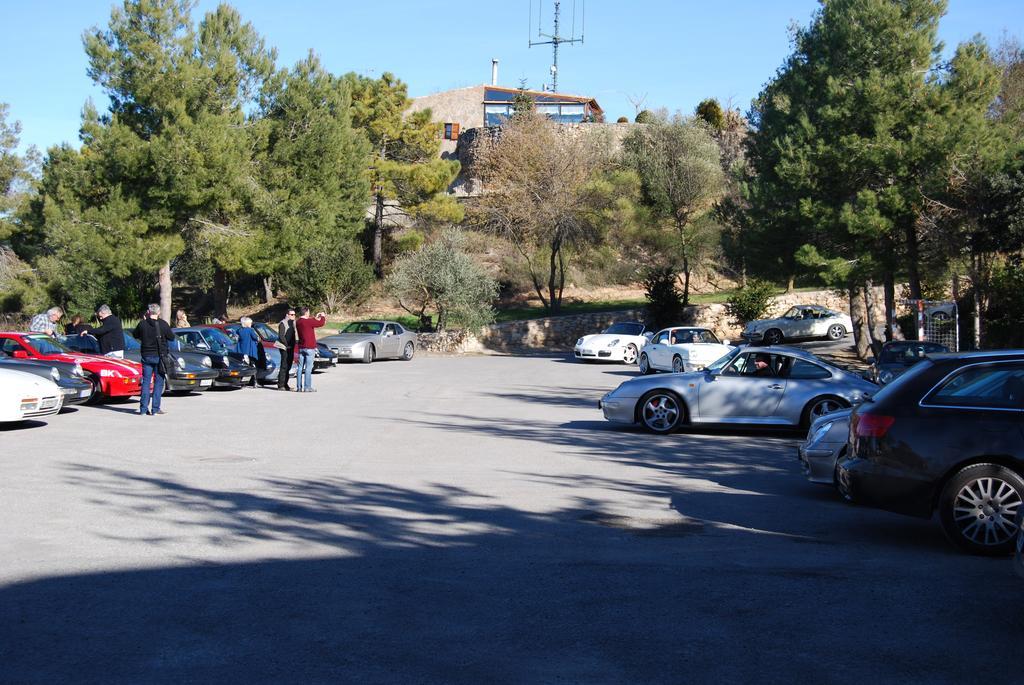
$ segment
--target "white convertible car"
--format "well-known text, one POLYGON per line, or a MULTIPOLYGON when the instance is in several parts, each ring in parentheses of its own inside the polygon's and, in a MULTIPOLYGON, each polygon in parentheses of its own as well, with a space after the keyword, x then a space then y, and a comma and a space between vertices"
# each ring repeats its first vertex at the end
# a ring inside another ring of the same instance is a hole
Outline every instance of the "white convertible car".
POLYGON ((583 336, 577 340, 574 350, 574 354, 577 359, 583 361, 607 361, 624 362, 628 364, 636 363, 641 349, 648 343, 650 334, 645 335, 645 325, 637 322, 618 322, 605 329, 602 333, 583 336))
POLYGON ((677 373, 698 371, 735 349, 726 341, 720 341, 713 332, 706 328, 684 327, 675 327, 661 330, 654 336, 649 344, 643 348, 638 363, 640 373, 647 374, 656 371, 669 371, 677 373))
POLYGON ((7 369, 0 369, 0 422, 14 422, 56 414, 62 409, 63 395, 59 387, 52 381, 33 374, 7 369))

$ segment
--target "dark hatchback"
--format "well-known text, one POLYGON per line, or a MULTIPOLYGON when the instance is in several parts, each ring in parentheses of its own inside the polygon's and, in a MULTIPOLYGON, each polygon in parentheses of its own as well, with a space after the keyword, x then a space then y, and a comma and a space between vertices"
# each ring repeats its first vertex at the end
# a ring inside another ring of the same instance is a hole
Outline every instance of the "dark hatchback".
POLYGON ((847 458, 839 464, 839 486, 842 493, 858 502, 901 513, 928 518, 937 511, 944 532, 953 544, 968 552, 993 555, 1010 553, 1018 530, 1014 522, 1024 500, 1024 350, 936 354, 915 365, 853 412, 847 458))

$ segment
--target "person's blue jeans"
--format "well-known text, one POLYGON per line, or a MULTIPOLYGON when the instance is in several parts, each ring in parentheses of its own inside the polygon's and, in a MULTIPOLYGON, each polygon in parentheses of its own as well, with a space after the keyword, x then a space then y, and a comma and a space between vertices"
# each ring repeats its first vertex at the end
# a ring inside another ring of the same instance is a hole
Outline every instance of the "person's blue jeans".
POLYGON ((142 379, 140 409, 140 413, 144 414, 150 412, 154 414, 159 411, 164 385, 164 379, 159 370, 160 360, 159 356, 144 356, 140 359, 142 363, 142 379))
POLYGON ((312 389, 312 372, 317 349, 300 349, 299 354, 296 377, 297 389, 301 391, 312 389))

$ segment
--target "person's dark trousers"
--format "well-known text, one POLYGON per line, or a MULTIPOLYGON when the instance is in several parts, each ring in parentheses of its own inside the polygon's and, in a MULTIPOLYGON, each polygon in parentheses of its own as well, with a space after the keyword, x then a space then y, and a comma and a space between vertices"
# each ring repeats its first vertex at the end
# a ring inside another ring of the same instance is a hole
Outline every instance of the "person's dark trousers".
POLYGON ((155 414, 159 411, 164 385, 164 379, 159 370, 160 360, 159 356, 142 356, 141 360, 142 364, 142 385, 141 390, 140 413, 145 414, 150 413, 155 414))
POLYGON ((278 389, 290 389, 288 386, 289 373, 294 363, 294 348, 289 348, 285 350, 281 350, 281 362, 279 370, 278 385, 278 389))

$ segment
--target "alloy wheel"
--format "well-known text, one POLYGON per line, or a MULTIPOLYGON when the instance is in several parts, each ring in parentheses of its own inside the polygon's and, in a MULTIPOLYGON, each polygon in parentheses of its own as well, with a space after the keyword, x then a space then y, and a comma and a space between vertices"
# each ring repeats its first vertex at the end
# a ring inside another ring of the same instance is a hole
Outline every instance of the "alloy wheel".
POLYGON ((1005 544, 1018 533, 1014 522, 1022 501, 1020 493, 1009 483, 997 477, 986 477, 968 481, 958 492, 954 501, 953 518, 961 535, 967 540, 976 545, 993 546, 1005 544))
POLYGON ((838 324, 833 324, 828 330, 827 338, 834 341, 842 339, 846 334, 846 330, 842 325, 838 324))
POLYGON ((656 393, 647 398, 642 408, 642 420, 649 429, 656 432, 670 432, 678 424, 680 417, 680 407, 674 397, 664 393, 656 393))
POLYGON ((650 372, 650 368, 648 356, 645 354, 641 354, 638 363, 638 368, 641 374, 647 374, 650 372))
POLYGON ((771 329, 765 333, 762 340, 768 345, 777 345, 781 343, 783 339, 782 333, 777 329, 771 329))
POLYGON ((811 422, 824 415, 844 409, 844 405, 835 399, 825 398, 814 403, 809 412, 811 422))
POLYGON ((415 347, 412 342, 408 342, 405 346, 403 353, 403 360, 408 361, 412 359, 415 353, 415 347))
POLYGON ((679 356, 675 356, 672 363, 673 373, 682 373, 685 368, 683 362, 679 356))
POLYGON ((635 345, 630 344, 625 348, 624 352, 623 361, 627 364, 632 364, 636 363, 637 359, 638 353, 637 349, 635 345))

